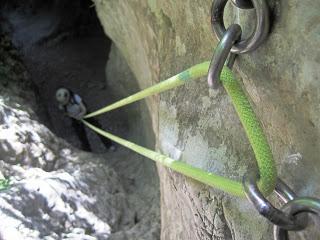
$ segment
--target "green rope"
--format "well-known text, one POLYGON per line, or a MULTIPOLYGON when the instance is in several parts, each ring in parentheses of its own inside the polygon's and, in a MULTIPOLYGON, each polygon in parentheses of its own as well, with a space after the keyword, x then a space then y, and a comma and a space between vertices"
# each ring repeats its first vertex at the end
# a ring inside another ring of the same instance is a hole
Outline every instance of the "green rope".
MULTIPOLYGON (((258 185, 262 193, 267 196, 273 191, 276 183, 277 176, 275 164, 269 145, 258 120, 255 115, 246 96, 239 83, 235 78, 230 69, 225 67, 222 72, 221 77, 221 81, 223 85, 230 97, 251 144, 256 158, 259 170, 260 178, 258 185)), ((84 120, 81 120, 90 128, 100 134, 138 153, 144 156, 162 164, 180 173, 206 184, 220 189, 234 195, 241 196, 245 196, 241 182, 236 181, 220 176, 205 171, 191 166, 183 162, 172 159, 166 156, 130 142, 113 135, 90 124, 84 120)), ((165 91, 181 85, 187 81, 197 79, 206 75, 209 67, 209 62, 205 62, 194 66, 187 70, 171 78, 126 98, 92 113, 85 117, 88 118, 112 110, 139 100, 151 95, 165 91)))
POLYGON ((277 178, 277 173, 271 150, 265 135, 259 121, 256 116, 243 90, 239 83, 235 78, 232 72, 229 68, 225 67, 221 73, 220 80, 227 92, 230 97, 238 115, 243 126, 252 148, 254 152, 259 170, 260 178, 258 185, 261 192, 268 196, 274 189, 276 184, 277 178))
POLYGON ((203 62, 205 63, 198 64, 170 78, 155 85, 130 96, 112 104, 89 114, 84 117, 85 119, 96 116, 121 107, 145 98, 152 95, 166 91, 185 84, 186 81, 198 79, 204 75, 203 73, 208 70, 209 62, 203 62))
POLYGON ((243 188, 241 183, 230 179, 213 174, 187 164, 181 161, 177 161, 164 155, 143 147, 131 142, 111 134, 103 130, 96 127, 84 120, 81 121, 90 128, 103 136, 104 136, 123 146, 128 148, 146 157, 172 169, 184 175, 192 178, 208 185, 214 187, 218 188, 224 191, 237 196, 244 196, 243 188))

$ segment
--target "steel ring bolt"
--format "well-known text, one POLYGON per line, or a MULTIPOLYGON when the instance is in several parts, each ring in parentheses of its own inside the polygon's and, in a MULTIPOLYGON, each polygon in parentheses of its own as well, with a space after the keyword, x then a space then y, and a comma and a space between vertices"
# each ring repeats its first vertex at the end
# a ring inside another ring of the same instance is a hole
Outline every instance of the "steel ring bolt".
MULTIPOLYGON (((269 9, 267 4, 265 0, 252 0, 252 3, 256 12, 256 19, 255 29, 253 33, 251 34, 249 38, 239 41, 231 50, 232 53, 240 54, 249 52, 254 50, 259 47, 266 38, 269 32, 269 27, 270 23, 269 16, 269 9)), ((212 4, 211 13, 211 21, 212 27, 219 40, 221 40, 225 33, 226 29, 223 18, 224 12, 225 7, 228 1, 229 0, 214 0, 212 4)))
POLYGON ((254 8, 254 7, 251 0, 231 0, 233 4, 239 8, 244 9, 250 9, 254 8))
MULTIPOLYGON (((320 200, 315 198, 305 198, 301 197, 303 198, 294 198, 296 199, 290 201, 285 205, 283 206, 282 211, 283 211, 292 216, 297 216, 302 214, 309 213, 313 214, 320 218, 320 200)), ((277 240, 289 240, 288 231, 278 226, 274 225, 274 239, 277 240)))

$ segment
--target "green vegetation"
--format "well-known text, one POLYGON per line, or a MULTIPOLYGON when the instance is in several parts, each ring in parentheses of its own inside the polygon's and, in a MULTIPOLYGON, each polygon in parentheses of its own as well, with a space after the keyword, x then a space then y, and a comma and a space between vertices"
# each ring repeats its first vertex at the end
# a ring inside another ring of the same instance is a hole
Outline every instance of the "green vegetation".
POLYGON ((2 191, 8 189, 10 186, 10 180, 8 179, 0 179, 0 191, 2 191))

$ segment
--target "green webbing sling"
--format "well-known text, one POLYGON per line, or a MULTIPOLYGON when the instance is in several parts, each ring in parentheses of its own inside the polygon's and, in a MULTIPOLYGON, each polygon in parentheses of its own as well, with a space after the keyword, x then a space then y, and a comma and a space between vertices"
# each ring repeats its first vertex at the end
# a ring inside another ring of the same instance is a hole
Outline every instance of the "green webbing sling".
MULTIPOLYGON (((266 196, 270 194, 274 189, 277 177, 276 168, 269 145, 258 120, 248 100, 239 83, 235 78, 231 70, 225 67, 222 72, 220 79, 222 84, 230 97, 242 124, 248 137, 250 143, 254 152, 259 170, 260 178, 258 185, 262 193, 266 196)), ((113 135, 88 123, 84 120, 81 121, 93 130, 102 135, 148 158, 164 165, 184 175, 197 180, 203 183, 222 190, 231 194, 244 197, 245 195, 241 182, 232 180, 194 167, 183 162, 172 159, 166 156, 123 139, 113 135)), ((194 66, 187 70, 162 82, 103 108, 84 117, 86 118, 93 117, 142 99, 154 94, 163 92, 181 85, 190 80, 195 80, 200 78, 206 76, 209 66, 209 62, 205 62, 194 66)))

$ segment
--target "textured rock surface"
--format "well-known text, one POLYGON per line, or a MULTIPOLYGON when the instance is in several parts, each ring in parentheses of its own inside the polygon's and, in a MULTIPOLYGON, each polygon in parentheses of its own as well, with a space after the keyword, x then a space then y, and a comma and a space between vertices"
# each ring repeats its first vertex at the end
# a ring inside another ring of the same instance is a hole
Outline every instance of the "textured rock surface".
MULTIPOLYGON (((111 237, 118 240, 127 239, 159 239, 160 231, 160 217, 159 180, 155 164, 151 161, 131 151, 127 150, 122 153, 117 155, 108 161, 116 171, 120 178, 127 193, 127 198, 130 206, 136 209, 135 219, 138 223, 130 229, 117 232, 111 237)), ((151 123, 150 114, 145 102, 141 101, 107 115, 118 115, 118 118, 127 120, 130 126, 126 132, 120 134, 125 138, 147 147, 154 148, 154 136, 151 123)), ((106 70, 107 78, 107 83, 110 93, 109 97, 110 101, 115 101, 137 91, 139 87, 131 71, 122 55, 113 44, 109 57, 109 59, 106 70)))
MULTIPOLYGON (((124 211, 128 206, 126 201, 125 194, 114 171, 106 167, 100 159, 100 163, 84 163, 89 156, 79 154, 78 152, 69 153, 67 148, 63 150, 60 158, 65 161, 69 161, 70 168, 65 168, 50 172, 46 172, 38 168, 30 168, 26 169, 22 167, 9 165, 1 161, 2 170, 6 176, 15 176, 11 179, 12 185, 10 189, 0 193, 0 197, 1 219, 3 223, 0 230, 4 239, 107 239, 111 234, 111 230, 116 230, 122 225, 121 221, 129 221, 125 224, 130 224, 130 217, 124 211), (12 238, 12 234, 22 235, 18 238, 12 238), (127 220, 122 218, 123 214, 127 216, 127 220)), ((98 157, 94 160, 99 161, 98 157)))
MULTIPOLYGON (((20 57, 7 38, 1 35, 0 40, 0 148, 0 171, 6 178, 10 178, 12 186, 8 190, 0 192, 0 219, 2 223, 0 230, 0 238, 6 240, 19 239, 75 239, 79 240, 110 239, 159 239, 159 188, 155 165, 128 151, 120 149, 114 153, 100 154, 86 153, 71 146, 63 140, 57 137, 45 126, 41 124, 34 109, 38 109, 40 105, 35 93, 35 88, 30 83, 29 73, 19 59, 20 57)), ((139 123, 139 117, 132 118, 137 128, 126 134, 136 134, 141 141, 147 141, 140 129, 140 124, 147 124, 147 114, 146 121, 139 123)), ((115 80, 126 76, 131 77, 129 69, 125 75, 117 75, 126 69, 113 70, 115 80)), ((119 60, 122 66, 126 63, 118 55, 112 57, 111 66, 116 66, 119 60)), ((149 134, 149 145, 153 143, 153 136, 149 134)), ((133 108, 130 113, 137 112, 141 108, 133 108)))
MULTIPOLYGON (((253 53, 239 57, 236 67, 239 76, 264 127, 277 163, 280 176, 294 188, 298 194, 320 197, 319 178, 320 165, 318 160, 320 131, 319 112, 319 68, 320 58, 318 49, 320 28, 318 12, 320 1, 287 1, 270 1, 270 6, 273 10, 273 24, 270 36, 263 46, 253 53), (297 154, 292 157, 287 156, 297 154)), ((115 43, 127 61, 138 81, 140 88, 149 86, 199 62, 210 59, 216 40, 211 31, 209 20, 210 1, 182 1, 148 0, 138 1, 94 0, 96 9, 106 32, 115 43)), ((201 82, 193 83, 147 100, 157 141, 158 149, 166 154, 201 168, 234 178, 239 180, 248 167, 253 167, 254 158, 246 137, 228 97, 223 89, 209 90, 204 78, 201 82)), ((162 239, 272 239, 271 225, 258 216, 247 201, 234 198, 185 178, 159 166, 159 173, 161 181, 161 201, 162 239)), ((229 6, 226 15, 229 22, 241 22, 246 35, 252 29, 253 21, 248 21, 254 16, 252 11, 237 11, 229 6)), ((305 239, 307 235, 295 235, 297 239, 305 239)))
POLYGON ((134 224, 134 212, 127 210, 129 207, 124 190, 115 171, 105 164, 105 157, 83 152, 73 148, 61 139, 57 138, 54 134, 38 121, 35 113, 32 109, 35 102, 35 97, 31 88, 26 70, 18 59, 17 53, 13 50, 8 41, 1 36, 1 50, 2 54, 1 63, 1 85, 6 87, 1 89, 0 104, 0 136, 0 157, 1 171, 5 177, 10 177, 12 187, 0 193, 1 225, 0 231, 2 239, 107 239, 114 232, 134 224))

